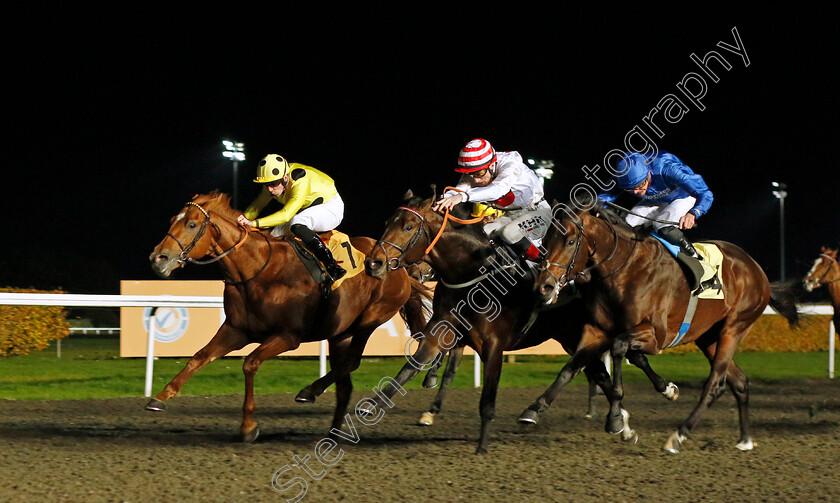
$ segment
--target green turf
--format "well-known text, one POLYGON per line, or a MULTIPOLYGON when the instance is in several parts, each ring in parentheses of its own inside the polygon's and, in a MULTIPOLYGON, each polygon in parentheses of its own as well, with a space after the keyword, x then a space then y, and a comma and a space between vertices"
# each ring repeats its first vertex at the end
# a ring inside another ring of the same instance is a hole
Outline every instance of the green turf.
MULTIPOLYGON (((0 358, 0 399, 80 399, 142 396, 145 382, 145 358, 119 358, 119 337, 107 336, 76 335, 62 341, 62 357, 57 359, 55 347, 23 356, 0 358)), ((827 377, 828 353, 823 351, 810 353, 739 353, 735 359, 752 380, 764 380, 827 377)), ((318 376, 319 364, 317 358, 281 358, 264 362, 256 378, 256 392, 261 394, 296 392, 318 376)), ((243 393, 242 357, 217 360, 195 374, 182 390, 182 395, 198 396, 243 393)), ((515 362, 508 362, 504 364, 500 386, 505 387, 546 386, 550 384, 568 357, 528 356, 517 355, 515 362)), ((657 355, 650 362, 658 373, 675 382, 701 382, 708 376, 709 366, 704 357, 698 353, 657 355)), ((385 376, 394 376, 406 361, 401 357, 365 358, 353 377, 355 389, 360 391, 369 390, 385 376)), ((189 358, 160 358, 155 362, 153 393, 157 392, 183 368, 189 358)), ((473 383, 473 357, 468 355, 454 381, 454 387, 471 387, 473 383)), ((642 382, 647 379, 637 368, 625 365, 626 382, 642 382)), ((408 384, 408 390, 421 387, 422 375, 408 384)), ((579 375, 570 385, 575 386, 585 385, 585 379, 579 375)))

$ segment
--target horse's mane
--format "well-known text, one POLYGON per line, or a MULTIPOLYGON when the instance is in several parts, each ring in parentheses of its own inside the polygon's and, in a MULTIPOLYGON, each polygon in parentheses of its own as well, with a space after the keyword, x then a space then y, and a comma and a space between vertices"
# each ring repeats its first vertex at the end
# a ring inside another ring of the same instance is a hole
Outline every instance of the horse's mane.
POLYGON ((207 194, 198 194, 193 197, 192 202, 200 205, 207 210, 215 213, 230 221, 235 222, 241 212, 232 208, 230 204, 230 196, 217 190, 215 190, 207 194))

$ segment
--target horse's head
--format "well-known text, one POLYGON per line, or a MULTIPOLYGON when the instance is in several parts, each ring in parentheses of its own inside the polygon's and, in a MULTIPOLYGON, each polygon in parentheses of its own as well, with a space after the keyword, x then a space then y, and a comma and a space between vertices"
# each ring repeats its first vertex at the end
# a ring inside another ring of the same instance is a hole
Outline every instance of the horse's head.
POLYGON ((210 207, 218 206, 220 198, 227 198, 222 194, 214 193, 210 195, 198 195, 188 202, 180 212, 171 219, 171 225, 165 237, 154 249, 150 256, 152 269, 162 278, 168 278, 173 271, 183 266, 188 259, 197 259, 206 255, 212 250, 214 239, 212 235, 216 230, 216 226, 211 223, 210 207))
POLYGON ((837 256, 838 250, 829 248, 822 246, 820 255, 815 261, 811 269, 803 279, 803 285, 806 291, 810 292, 817 288, 824 282, 840 280, 840 266, 837 261, 837 256), (834 275, 831 275, 832 271, 836 271, 834 275), (833 278, 837 275, 837 279, 833 278))
POLYGON ((428 221, 441 219, 439 215, 429 208, 436 198, 434 194, 431 198, 424 200, 415 196, 410 189, 404 196, 404 202, 386 222, 386 229, 365 261, 365 268, 367 274, 378 279, 383 279, 389 270, 416 264, 422 260, 431 241, 428 221))
POLYGON ((574 281, 578 283, 584 283, 590 280, 590 273, 586 266, 587 262, 594 251, 590 249, 593 245, 585 230, 589 227, 590 220, 595 218, 586 210, 575 209, 563 204, 553 204, 552 215, 552 224, 544 240, 544 245, 547 251, 546 256, 540 267, 540 272, 535 283, 535 288, 541 296, 544 304, 551 304, 556 301, 561 290, 574 281))

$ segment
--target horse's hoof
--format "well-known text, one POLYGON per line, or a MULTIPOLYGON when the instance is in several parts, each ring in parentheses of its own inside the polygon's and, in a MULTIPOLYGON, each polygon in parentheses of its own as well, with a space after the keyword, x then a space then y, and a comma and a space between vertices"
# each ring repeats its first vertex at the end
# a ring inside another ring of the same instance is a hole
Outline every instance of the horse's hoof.
POLYGON ((675 454, 679 453, 686 438, 677 431, 675 431, 668 439, 664 445, 663 450, 670 453, 675 454))
POLYGON ((304 388, 299 392, 295 398, 295 401, 299 403, 314 403, 316 400, 316 396, 309 388, 304 388))
POLYGON ((629 442, 633 444, 637 444, 639 439, 639 435, 635 430, 628 428, 623 431, 621 435, 624 442, 629 442))
POLYGON ((743 451, 748 451, 752 450, 755 446, 754 442, 750 439, 749 438, 745 440, 741 440, 735 447, 740 450, 743 451))
POLYGON ((480 446, 478 447, 477 448, 475 454, 478 455, 484 455, 488 452, 486 448, 480 446))
POLYGON ((368 402, 366 402, 360 406, 355 407, 355 413, 361 417, 372 417, 376 415, 376 408, 368 402))
POLYGON ((436 375, 430 375, 428 373, 422 384, 423 387, 428 389, 436 387, 438 383, 438 376, 436 375))
POLYGON ((605 432, 612 434, 618 434, 622 432, 625 428, 625 424, 624 420, 623 415, 612 416, 608 414, 607 419, 605 425, 605 432))
POLYGON ((145 410, 150 411, 157 411, 155 412, 165 411, 167 407, 164 401, 153 398, 145 405, 145 410))
POLYGON ((531 409, 526 409, 520 416, 517 421, 521 424, 537 424, 539 419, 539 414, 535 411, 531 409))
POLYGON ((677 400, 679 396, 679 388, 675 383, 671 382, 667 386, 666 390, 661 393, 667 399, 671 401, 677 400))
POLYGON ((631 442, 635 445, 638 441, 638 436, 637 432, 630 427, 629 422, 630 413, 626 409, 621 409, 622 422, 623 422, 621 433, 622 440, 626 442, 631 442))
POLYGON ((425 426, 429 426, 433 425, 434 421, 434 414, 428 411, 423 413, 418 421, 418 425, 425 426))
POLYGON ((260 433, 259 426, 255 426, 250 432, 243 432, 243 443, 253 443, 258 437, 260 433))
POLYGON ((592 419, 596 416, 597 412, 595 409, 596 408, 591 408, 585 413, 584 418, 587 419, 592 419))

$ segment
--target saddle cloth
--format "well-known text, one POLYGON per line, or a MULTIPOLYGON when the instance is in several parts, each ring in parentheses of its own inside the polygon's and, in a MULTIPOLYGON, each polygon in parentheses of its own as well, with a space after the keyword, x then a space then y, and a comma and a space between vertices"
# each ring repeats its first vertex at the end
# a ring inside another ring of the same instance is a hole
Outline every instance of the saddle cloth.
POLYGON ((697 251, 704 259, 701 263, 703 270, 703 274, 699 281, 703 283, 715 277, 715 287, 703 290, 697 297, 701 299, 723 299, 722 278, 720 270, 723 259, 723 255, 718 246, 711 243, 698 242, 693 245, 697 251))
MULTIPOLYGON (((364 271, 364 265, 365 255, 351 245, 349 236, 337 230, 333 230, 325 233, 318 233, 338 264, 348 272, 343 277, 331 284, 331 290, 335 290, 346 280, 355 276, 364 271)), ((317 283, 324 283, 326 275, 320 262, 295 238, 295 242, 290 242, 302 261, 307 267, 317 283)))
POLYGON ((723 255, 718 246, 708 242, 692 242, 693 246, 704 260, 697 260, 680 252, 679 246, 670 243, 654 231, 649 234, 660 241, 671 254, 686 268, 689 275, 689 284, 694 285, 691 289, 714 278, 713 287, 703 290, 697 297, 703 299, 723 299, 722 280, 720 273, 723 255))

